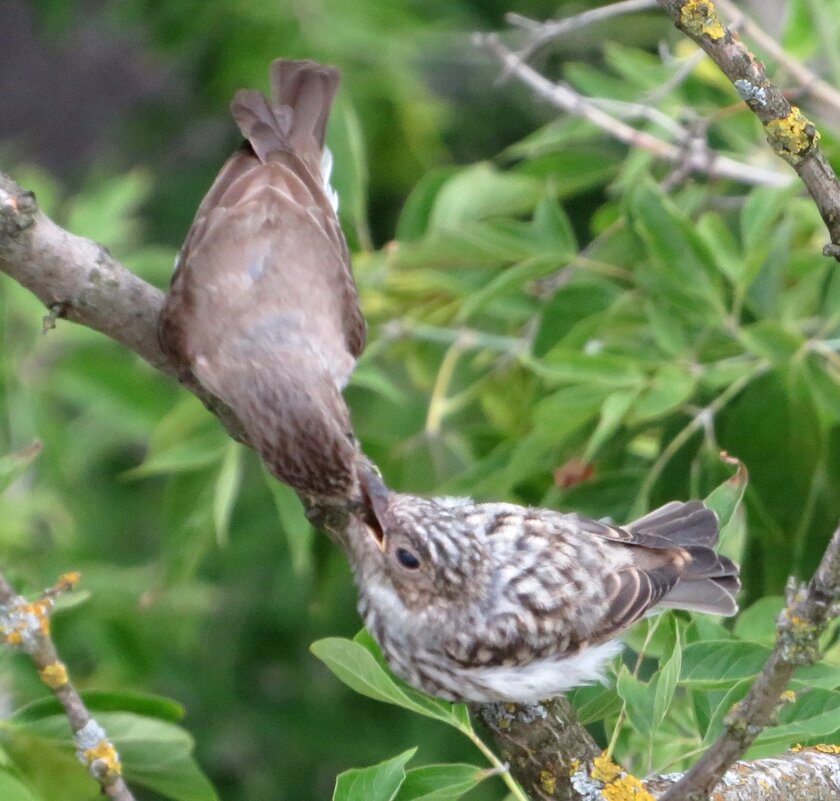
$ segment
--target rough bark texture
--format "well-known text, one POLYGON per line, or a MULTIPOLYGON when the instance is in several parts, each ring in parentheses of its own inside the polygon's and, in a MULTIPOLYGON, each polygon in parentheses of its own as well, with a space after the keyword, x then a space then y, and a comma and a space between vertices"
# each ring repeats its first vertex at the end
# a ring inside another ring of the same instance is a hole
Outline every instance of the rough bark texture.
POLYGON ((0 641, 19 649, 29 656, 37 668, 42 681, 50 688, 62 706, 72 729, 77 748, 77 756, 101 787, 102 794, 115 801, 136 801, 122 777, 122 768, 118 753, 104 731, 95 721, 67 674, 66 668, 59 658, 50 634, 50 617, 55 597, 61 592, 72 587, 79 575, 61 577, 57 586, 48 590, 37 600, 30 603, 16 592, 0 572, 0 641))
POLYGON ((820 135, 815 126, 798 108, 790 104, 779 87, 769 79, 764 66, 741 41, 737 34, 723 25, 711 0, 658 0, 659 4, 672 17, 677 27, 703 49, 733 84, 746 104, 762 123, 773 151, 790 164, 800 177, 815 203, 829 232, 831 243, 825 247, 824 254, 840 260, 840 183, 818 144, 820 135))
POLYGON ((592 762, 600 753, 600 748, 585 729, 576 722, 573 708, 567 699, 560 697, 543 703, 524 705, 498 703, 472 706, 472 711, 492 733, 503 760, 509 764, 514 775, 532 797, 541 801, 552 799, 574 801, 580 797, 568 779, 581 765, 592 762))

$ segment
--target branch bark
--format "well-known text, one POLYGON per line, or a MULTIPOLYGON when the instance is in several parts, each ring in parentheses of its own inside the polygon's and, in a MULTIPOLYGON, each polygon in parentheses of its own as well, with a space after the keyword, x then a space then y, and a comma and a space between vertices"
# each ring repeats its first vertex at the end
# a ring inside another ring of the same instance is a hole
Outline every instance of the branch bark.
POLYGON ((746 697, 736 706, 727 719, 724 734, 695 764, 682 779, 662 796, 662 801, 703 801, 717 784, 730 765, 743 754, 765 727, 771 725, 782 695, 797 667, 817 662, 820 656, 819 638, 837 614, 840 600, 840 527, 838 527, 813 578, 806 586, 790 585, 788 593, 788 603, 778 619, 776 642, 773 652, 746 697))
POLYGON ((50 616, 55 598, 62 592, 72 587, 78 579, 77 573, 63 576, 55 586, 45 591, 37 601, 29 602, 17 593, 0 572, 0 638, 9 646, 20 649, 29 656, 37 668, 42 681, 49 687, 63 707, 72 730, 78 757, 101 787, 103 794, 115 801, 136 801, 122 777, 122 768, 118 753, 106 733, 93 717, 69 678, 64 664, 60 659, 50 635, 50 616))
POLYGON ((703 49, 732 83, 748 107, 761 121, 772 149, 796 171, 814 201, 829 232, 830 242, 824 249, 824 254, 840 261, 840 182, 819 146, 820 135, 814 124, 795 106, 791 106, 781 90, 768 76, 764 66, 741 41, 737 34, 723 25, 711 0, 656 0, 674 21, 677 27, 703 49))

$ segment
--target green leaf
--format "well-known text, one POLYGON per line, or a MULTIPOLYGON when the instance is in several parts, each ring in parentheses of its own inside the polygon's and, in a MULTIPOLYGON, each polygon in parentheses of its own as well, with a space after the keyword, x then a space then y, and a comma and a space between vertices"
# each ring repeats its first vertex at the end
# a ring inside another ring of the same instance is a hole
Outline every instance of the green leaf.
POLYGON ((38 456, 41 452, 43 447, 41 442, 36 440, 26 447, 16 452, 0 457, 0 494, 19 477, 38 456))
POLYGON ((356 108, 345 93, 337 97, 337 102, 329 121, 329 142, 333 155, 333 176, 330 180, 340 196, 339 213, 350 222, 355 230, 359 246, 364 250, 371 250, 371 236, 369 231, 367 217, 368 197, 367 193, 368 181, 368 167, 364 136, 356 108))
POLYGON ((609 308, 619 296, 620 290, 612 284, 605 281, 581 281, 572 283, 556 292, 544 309, 540 318, 540 325, 534 340, 533 351, 536 356, 542 356, 561 341, 580 321, 590 318, 596 318, 609 308))
POLYGON ((737 682, 727 690, 722 695, 715 705, 710 717, 703 739, 703 745, 711 745, 723 732, 725 719, 730 713, 735 705, 744 698, 752 685, 752 679, 746 679, 737 682))
POLYGON ((219 470, 216 478, 212 502, 214 531, 219 545, 227 542, 230 519, 236 500, 242 475, 242 446, 233 441, 229 441, 224 449, 219 470))
POLYGON ((406 776, 405 765, 416 753, 417 748, 412 748, 391 759, 370 767, 345 771, 338 776, 333 795, 333 801, 393 801, 406 776))
POLYGON ((461 170, 442 186, 434 202, 429 225, 431 229, 452 227, 464 222, 481 220, 494 216, 514 216, 531 212, 539 200, 542 189, 541 182, 534 178, 513 173, 503 173, 488 163, 482 162, 461 170))
POLYGON ((617 714, 621 708, 621 699, 613 687, 607 687, 599 685, 590 685, 575 689, 569 694, 569 698, 574 706, 578 720, 583 725, 587 725, 617 714))
POLYGON ((627 357, 608 353, 583 353, 579 351, 558 346, 551 349, 537 365, 536 369, 543 378, 550 382, 558 382, 580 384, 592 384, 610 387, 640 388, 644 383, 645 375, 637 362, 627 357))
POLYGON ((307 519, 300 501, 298 497, 291 488, 281 483, 263 466, 263 475, 272 496, 282 532, 286 539, 294 572, 299 576, 308 575, 312 568, 314 532, 313 527, 307 519))
POLYGON ((644 737, 650 737, 655 726, 653 714, 656 686, 652 683, 645 683, 633 676, 625 664, 620 669, 616 683, 616 690, 624 702, 628 719, 635 731, 644 737))
POLYGON ((631 423, 641 423, 660 418, 683 406, 693 396, 698 378, 687 369, 677 364, 668 363, 661 366, 653 376, 648 387, 639 396, 629 413, 628 418, 631 423))
POLYGON ((761 670, 771 650, 757 644, 735 640, 690 643, 686 646, 682 655, 682 668, 679 683, 700 689, 715 689, 728 687, 735 683, 755 676, 761 670))
POLYGON ((589 440, 584 453, 583 461, 590 462, 603 444, 617 431, 640 392, 639 388, 618 390, 607 397, 602 406, 599 422, 589 440))
POLYGON ((738 335, 740 340, 752 353, 773 363, 787 363, 800 349, 806 340, 799 334, 789 330, 774 320, 761 320, 754 324, 740 329, 738 335))
POLYGON ((396 241, 408 242, 420 239, 427 233, 435 200, 443 185, 459 172, 459 167, 442 167, 430 171, 423 175, 415 185, 411 193, 403 206, 397 226, 396 241))
POLYGON ((654 679, 655 683, 653 714, 653 723, 654 727, 660 726, 664 720, 671 705, 680 675, 682 658, 682 647, 680 630, 672 617, 671 622, 675 637, 674 649, 670 657, 657 673, 654 679))
POLYGON ((122 477, 128 479, 134 479, 157 475, 163 475, 180 472, 194 471, 214 464, 223 457, 227 443, 221 439, 218 432, 212 432, 186 441, 176 442, 153 453, 150 451, 148 457, 137 467, 123 472, 122 477))
POLYGON ((414 768, 408 771, 404 781, 397 794, 395 801, 455 801, 487 778, 488 771, 469 764, 438 764, 414 768))
POLYGON ((380 660, 363 643, 341 638, 332 637, 313 642, 310 651, 319 659, 343 682, 356 692, 372 699, 396 705, 418 714, 430 717, 462 730, 464 726, 463 712, 457 712, 457 706, 421 694, 394 676, 380 660))
MULTIPOLYGON (((724 689, 740 681, 757 676, 770 655, 772 649, 756 643, 739 640, 716 640, 691 643, 683 650, 680 683, 698 689, 724 689)), ((802 686, 832 689, 840 685, 840 668, 822 662, 798 668, 792 680, 792 686, 802 686)))
POLYGON ((780 596, 767 596, 756 601, 746 609, 740 612, 735 622, 734 632, 738 638, 772 647, 776 639, 777 618, 784 605, 784 598, 780 596))
MULTIPOLYGON (((198 767, 192 755, 194 744, 191 735, 183 729, 168 722, 134 714, 102 712, 96 716, 97 721, 102 725, 119 753, 127 783, 142 785, 174 801, 217 801, 218 797, 210 782, 198 767)), ((16 723, 14 729, 64 746, 70 750, 74 747, 67 719, 63 715, 43 718, 29 723, 16 723)))
POLYGON ((767 232, 773 230, 776 222, 795 195, 799 193, 799 188, 795 183, 787 188, 759 187, 753 189, 748 196, 741 213, 741 236, 745 253, 762 249, 767 241, 767 232))
POLYGON ((719 520, 721 533, 725 530, 742 501, 748 482, 748 474, 745 465, 736 458, 726 455, 721 455, 722 461, 737 468, 735 474, 716 488, 705 498, 704 503, 717 513, 719 520))
MULTIPOLYGON (((81 694, 82 699, 89 710, 94 713, 115 711, 130 712, 164 721, 176 722, 184 718, 185 710, 181 704, 165 697, 149 694, 120 691, 85 690, 81 694)), ((14 723, 26 723, 36 721, 44 718, 63 714, 63 708, 57 699, 48 697, 27 704, 17 709, 9 720, 14 723)))
POLYGON ((541 199, 534 212, 532 227, 536 238, 543 244, 554 252, 560 254, 567 253, 571 255, 577 252, 577 243, 573 228, 568 216, 554 195, 547 192, 541 199))
POLYGON ((109 248, 118 250, 134 244, 140 233, 137 215, 138 209, 150 192, 152 185, 151 176, 144 171, 136 169, 97 182, 83 193, 75 196, 69 205, 66 215, 66 228, 78 235, 104 242, 109 248))
POLYGON ((4 770, 0 770, 0 798, 4 801, 39 801, 40 796, 35 796, 31 790, 10 772, 4 770))
POLYGON ((757 741, 758 746, 772 744, 777 748, 787 746, 802 740, 812 741, 833 735, 840 729, 840 692, 823 689, 812 689, 799 695, 795 701, 784 705, 779 711, 777 725, 762 732, 757 741))
POLYGON ((633 226, 647 246, 651 259, 639 265, 636 273, 640 281, 650 292, 668 302, 677 305, 690 318, 702 318, 705 322, 725 316, 725 310, 717 280, 718 270, 714 254, 695 229, 693 223, 651 181, 644 181, 630 197, 633 226))
POLYGON ((531 257, 509 268, 505 269, 478 291, 465 298, 455 318, 457 322, 464 322, 477 313, 484 310, 492 302, 504 297, 520 295, 525 285, 535 280, 557 271, 568 257, 561 252, 556 254, 531 257))

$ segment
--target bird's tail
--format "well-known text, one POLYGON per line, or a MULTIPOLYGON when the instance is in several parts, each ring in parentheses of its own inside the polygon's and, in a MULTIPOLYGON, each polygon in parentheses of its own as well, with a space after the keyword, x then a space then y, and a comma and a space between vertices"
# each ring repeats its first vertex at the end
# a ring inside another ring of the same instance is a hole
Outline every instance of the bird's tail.
POLYGON ((674 546, 684 549, 691 558, 681 574, 678 582, 659 602, 658 606, 730 616, 738 611, 736 596, 740 589, 739 568, 732 560, 715 552, 719 537, 718 515, 699 501, 691 501, 686 503, 672 502, 652 512, 626 527, 628 531, 638 535, 650 535, 666 540, 674 546))
POLYGON ((306 163, 313 175, 327 171, 322 169, 325 131, 332 104, 340 81, 338 70, 307 60, 297 61, 278 59, 271 64, 272 99, 270 104, 263 94, 255 90, 239 90, 231 103, 231 112, 241 132, 262 162, 271 160, 272 154, 293 153, 306 163))

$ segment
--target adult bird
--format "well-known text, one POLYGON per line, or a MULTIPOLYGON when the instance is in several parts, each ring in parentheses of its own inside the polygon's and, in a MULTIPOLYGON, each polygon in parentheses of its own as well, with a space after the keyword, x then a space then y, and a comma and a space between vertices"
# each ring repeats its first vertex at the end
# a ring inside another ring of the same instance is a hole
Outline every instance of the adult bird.
POLYGON ((342 391, 364 346, 365 330, 345 240, 337 216, 337 197, 329 183, 331 156, 324 143, 326 125, 340 78, 338 70, 312 62, 280 60, 271 63, 271 100, 254 90, 239 90, 231 103, 231 113, 246 142, 227 161, 200 205, 177 260, 171 287, 160 318, 159 341, 183 374, 192 374, 207 390, 233 409, 271 473, 300 492, 315 497, 346 497, 354 485, 357 448, 342 391))

